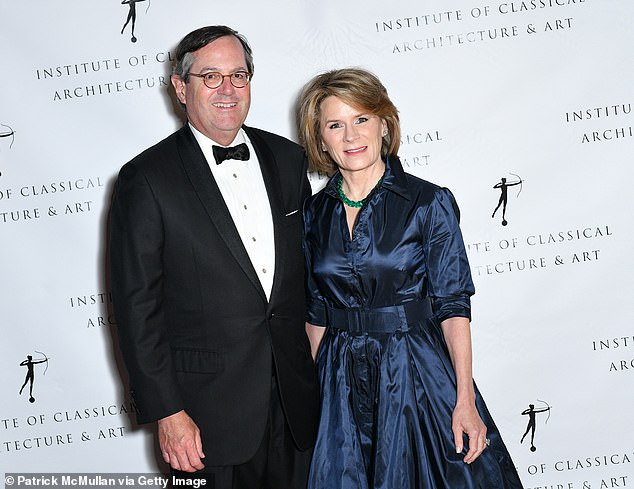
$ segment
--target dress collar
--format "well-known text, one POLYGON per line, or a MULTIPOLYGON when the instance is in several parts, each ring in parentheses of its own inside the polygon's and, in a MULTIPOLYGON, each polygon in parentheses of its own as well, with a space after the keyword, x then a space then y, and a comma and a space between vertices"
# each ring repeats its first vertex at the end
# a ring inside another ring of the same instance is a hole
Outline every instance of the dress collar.
MULTIPOLYGON (((410 201, 410 194, 407 185, 406 176, 399 158, 394 155, 389 155, 386 159, 386 164, 385 173, 380 188, 384 188, 410 201)), ((325 186, 324 192, 331 197, 339 199, 337 185, 338 179, 342 177, 338 169, 325 186)))

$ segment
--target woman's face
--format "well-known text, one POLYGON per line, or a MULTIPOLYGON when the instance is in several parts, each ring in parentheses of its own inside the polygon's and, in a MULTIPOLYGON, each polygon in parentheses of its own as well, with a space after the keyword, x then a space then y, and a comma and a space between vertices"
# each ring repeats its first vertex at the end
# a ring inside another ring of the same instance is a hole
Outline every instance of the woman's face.
POLYGON ((387 128, 386 122, 379 117, 350 106, 335 96, 328 96, 321 104, 320 132, 322 140, 322 150, 327 151, 342 172, 369 170, 374 164, 382 162, 381 155, 382 138, 387 128))

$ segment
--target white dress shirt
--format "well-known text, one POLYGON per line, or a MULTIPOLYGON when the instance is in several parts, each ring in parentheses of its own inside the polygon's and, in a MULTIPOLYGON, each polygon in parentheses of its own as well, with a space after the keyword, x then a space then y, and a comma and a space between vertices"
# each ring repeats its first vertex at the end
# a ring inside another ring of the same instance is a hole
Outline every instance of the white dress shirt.
POLYGON ((257 155, 245 132, 241 128, 230 146, 246 142, 251 156, 248 161, 234 160, 226 160, 220 164, 216 164, 212 149, 213 145, 221 146, 197 130, 190 124, 191 129, 205 156, 233 220, 267 297, 270 299, 274 275, 275 263, 274 232, 270 205, 257 155))

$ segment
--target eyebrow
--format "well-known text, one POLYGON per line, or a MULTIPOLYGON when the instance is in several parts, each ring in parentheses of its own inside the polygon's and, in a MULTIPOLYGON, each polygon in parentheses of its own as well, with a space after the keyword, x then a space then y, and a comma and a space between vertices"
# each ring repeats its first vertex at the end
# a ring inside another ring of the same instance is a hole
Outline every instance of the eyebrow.
MULTIPOLYGON (((367 112, 363 112, 363 113, 356 114, 352 117, 354 118, 365 117, 371 117, 374 115, 367 112)), ((325 120, 324 123, 341 122, 342 122, 342 119, 327 119, 329 120, 325 120)))
MULTIPOLYGON (((221 72, 223 71, 216 67, 203 67, 205 68, 201 68, 199 72, 201 73, 206 72, 214 72, 223 73, 221 72)), ((248 72, 247 68, 243 66, 240 67, 232 69, 229 73, 233 73, 241 71, 248 72)))

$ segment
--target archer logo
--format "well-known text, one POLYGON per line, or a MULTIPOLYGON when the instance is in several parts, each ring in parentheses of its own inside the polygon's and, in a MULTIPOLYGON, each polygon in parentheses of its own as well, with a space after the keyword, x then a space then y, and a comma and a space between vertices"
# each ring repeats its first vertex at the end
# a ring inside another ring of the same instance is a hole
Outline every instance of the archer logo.
MULTIPOLYGON (((136 4, 140 2, 146 1, 146 0, 122 0, 121 5, 128 5, 128 14, 125 22, 121 30, 121 34, 123 34, 127 26, 131 23, 131 43, 137 43, 137 38, 135 34, 136 21, 137 17, 136 4)), ((145 11, 146 15, 151 4, 151 0, 147 0, 148 3, 145 11)))
POLYGON ((550 417, 551 407, 547 402, 540 400, 537 401, 546 405, 543 407, 536 408, 534 404, 529 404, 528 409, 524 410, 521 414, 528 417, 528 421, 526 430, 520 441, 521 445, 530 432, 530 451, 534 453, 537 449, 535 445, 535 437, 537 416, 547 412, 548 415, 544 424, 547 424, 550 417))
POLYGON ((515 181, 509 181, 503 176, 500 181, 493 186, 494 189, 500 189, 500 195, 498 203, 492 214, 492 218, 495 218, 497 212, 502 206, 502 219, 501 224, 505 227, 508 223, 506 216, 506 211, 508 203, 508 188, 519 185, 520 187, 516 197, 517 199, 521 193, 523 180, 517 175, 509 173, 518 179, 515 181))
POLYGON ((45 375, 48 368, 48 364, 49 358, 43 353, 36 350, 34 351, 43 357, 34 359, 32 355, 27 355, 25 360, 24 360, 18 365, 21 367, 25 367, 27 371, 24 381, 20 389, 19 393, 21 396, 25 388, 28 384, 29 394, 29 402, 34 403, 36 399, 33 394, 33 391, 35 379, 36 365, 47 363, 42 376, 45 375))
POLYGON ((10 148, 12 147, 15 137, 15 132, 10 126, 3 124, 0 123, 0 139, 4 140, 5 139, 10 140, 9 147, 10 148))

